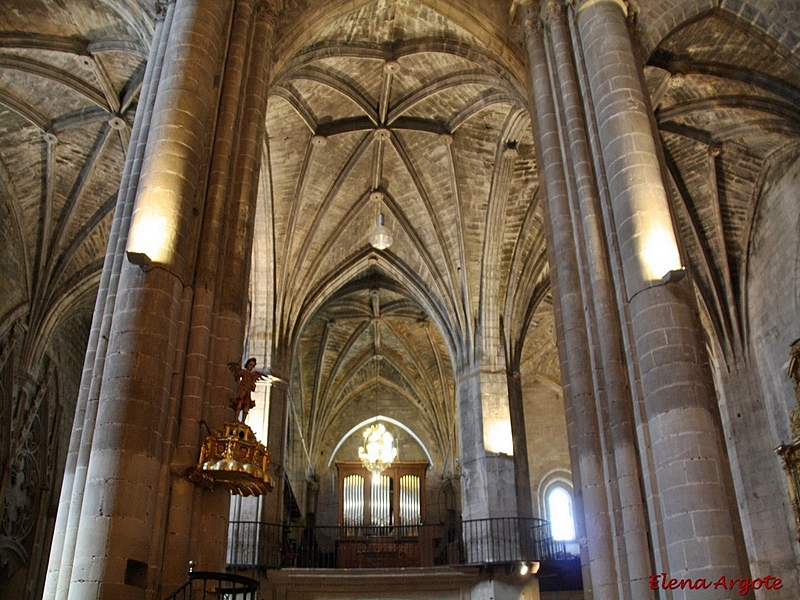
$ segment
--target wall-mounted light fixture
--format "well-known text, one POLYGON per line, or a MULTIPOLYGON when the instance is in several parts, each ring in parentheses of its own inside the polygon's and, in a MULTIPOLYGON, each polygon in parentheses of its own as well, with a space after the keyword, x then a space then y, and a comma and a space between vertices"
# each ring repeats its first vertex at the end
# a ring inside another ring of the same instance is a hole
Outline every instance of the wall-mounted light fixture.
POLYGON ((150 266, 151 262, 152 262, 149 256, 145 252, 126 251, 126 255, 130 263, 134 264, 143 268, 150 266))
POLYGON ((510 420, 506 414, 499 414, 493 418, 488 415, 484 417, 484 444, 487 451, 509 456, 513 456, 513 439, 510 420))
POLYGON ((648 227, 643 239, 644 243, 641 250, 645 274, 645 278, 651 281, 663 280, 666 276, 675 271, 682 271, 683 267, 674 234, 671 230, 655 222, 648 227))
POLYGON ((685 267, 681 267, 680 269, 676 269, 670 270, 663 276, 661 280, 663 284, 672 283, 676 283, 680 281, 685 277, 686 273, 685 267))

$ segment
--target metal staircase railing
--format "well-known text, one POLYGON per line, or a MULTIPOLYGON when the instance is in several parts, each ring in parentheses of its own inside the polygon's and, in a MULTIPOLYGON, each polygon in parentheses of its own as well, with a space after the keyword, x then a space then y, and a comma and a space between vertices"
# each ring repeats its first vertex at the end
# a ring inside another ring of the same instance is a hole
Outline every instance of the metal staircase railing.
POLYGON ((259 582, 253 579, 239 575, 220 572, 200 571, 189 571, 187 582, 168 596, 164 600, 256 600, 259 582))

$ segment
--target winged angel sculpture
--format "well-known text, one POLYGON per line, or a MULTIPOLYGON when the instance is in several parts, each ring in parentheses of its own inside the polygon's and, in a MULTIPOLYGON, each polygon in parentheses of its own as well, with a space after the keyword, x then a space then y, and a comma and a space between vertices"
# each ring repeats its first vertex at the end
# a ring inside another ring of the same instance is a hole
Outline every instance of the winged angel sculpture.
POLYGON ((238 419, 240 413, 242 413, 241 422, 244 423, 247 417, 249 410, 255 406, 255 402, 251 396, 251 392, 255 391, 256 387, 256 382, 266 377, 266 374, 254 370, 257 362, 255 358, 251 358, 247 360, 243 369, 238 363, 232 362, 228 363, 229 368, 233 374, 234 378, 239 384, 236 394, 230 401, 230 405, 238 419))

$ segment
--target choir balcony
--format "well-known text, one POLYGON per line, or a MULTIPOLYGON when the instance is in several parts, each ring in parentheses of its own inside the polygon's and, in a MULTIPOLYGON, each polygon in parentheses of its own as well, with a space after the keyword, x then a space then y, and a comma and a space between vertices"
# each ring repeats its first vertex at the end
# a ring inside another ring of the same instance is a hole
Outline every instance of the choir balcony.
POLYGON ((536 568, 542 563, 569 559, 564 542, 553 540, 548 521, 534 518, 494 518, 445 523, 392 526, 378 526, 353 524, 341 526, 298 526, 239 521, 230 522, 229 534, 228 569, 232 570, 299 569, 363 569, 455 567, 477 565, 518 564, 536 568))

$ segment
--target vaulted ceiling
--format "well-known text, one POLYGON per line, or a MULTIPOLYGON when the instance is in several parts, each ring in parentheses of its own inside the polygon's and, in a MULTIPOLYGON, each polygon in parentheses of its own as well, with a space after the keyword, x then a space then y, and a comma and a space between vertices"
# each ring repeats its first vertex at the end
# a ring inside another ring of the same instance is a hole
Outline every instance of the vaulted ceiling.
POLYGON ((76 313, 90 311, 104 258, 119 184, 153 27, 151 11, 132 0, 119 2, 30 2, 5 2, 0 5, 0 193, 2 244, 0 248, 0 335, 16 322, 26 323, 27 354, 34 360, 55 328, 76 313))
POLYGON ((748 257, 751 250, 750 244, 759 197, 769 185, 774 171, 800 152, 800 55, 728 11, 714 10, 695 19, 670 32, 651 56, 646 70, 667 165, 674 213, 678 222, 684 254, 688 255, 710 330, 725 353, 740 352, 746 342, 748 257))
MULTIPOLYGON (((517 353, 523 339, 525 351, 553 377, 552 321, 533 312, 547 293, 547 272, 522 48, 507 20, 509 2, 493 2, 478 9, 458 0, 424 3, 401 0, 394 2, 354 2, 349 13, 288 0, 276 28, 275 63, 268 110, 255 278, 269 297, 263 320, 269 335, 294 345, 296 382, 304 397, 304 424, 311 437, 327 435, 323 423, 340 412, 343 402, 366 389, 370 365, 378 361, 380 383, 418 411, 432 440, 453 432, 453 362, 478 349, 476 321, 496 322, 502 315, 507 352, 517 353), (374 251, 367 242, 379 210, 384 212, 395 243, 386 251, 374 251), (303 16, 320 17, 312 34, 301 35, 303 16), (494 24, 480 35, 480 19, 494 24)), ((72 316, 91 314, 93 290, 98 283, 153 26, 154 2, 147 0, 13 0, 0 4, 0 207, 0 335, 22 322, 30 347, 42 348, 48 332, 72 316)), ((764 13, 715 9, 682 22, 660 2, 643 0, 638 27, 648 46, 645 72, 662 141, 675 216, 711 329, 734 346, 745 334, 747 258, 757 199, 777 165, 798 151, 800 119, 800 60, 791 30, 800 20, 778 1, 757 3, 764 13), (666 35, 657 29, 671 19, 674 25, 666 35)))
MULTIPOLYGON (((516 72, 466 31, 418 2, 371 3, 330 23, 284 64, 271 86, 267 121, 269 178, 262 200, 270 205, 275 229, 257 243, 275 244, 265 255, 275 256, 276 335, 302 334, 296 346, 295 397, 303 399, 302 418, 310 448, 338 440, 330 424, 365 384, 393 392, 417 414, 407 412, 433 446, 447 447, 455 437, 453 364, 475 351, 479 314, 495 322, 504 314, 508 330, 523 336, 525 315, 545 295, 547 275, 531 126, 522 72, 516 72), (388 250, 376 251, 368 243, 380 210, 395 241, 388 250), (373 383, 374 364, 379 365, 379 380, 373 383)), ((351 425, 349 416, 337 426, 346 431, 351 425)))

